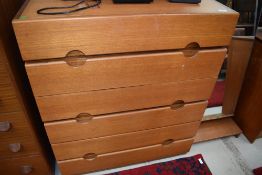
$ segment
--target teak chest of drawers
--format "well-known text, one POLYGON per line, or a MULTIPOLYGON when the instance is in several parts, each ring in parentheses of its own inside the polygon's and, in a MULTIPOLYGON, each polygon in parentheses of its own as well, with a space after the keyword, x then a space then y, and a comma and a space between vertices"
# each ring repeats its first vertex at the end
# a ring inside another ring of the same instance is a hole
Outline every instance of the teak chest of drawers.
POLYGON ((0 0, 0 77, 0 175, 52 175, 49 158, 46 154, 44 147, 44 136, 40 134, 43 128, 44 127, 34 126, 38 123, 42 124, 40 120, 36 122, 35 118, 38 114, 36 108, 32 103, 33 99, 27 98, 28 92, 26 91, 24 78, 26 78, 25 72, 23 68, 23 63, 19 57, 19 53, 14 34, 12 31, 12 26, 11 22, 13 17, 16 13, 22 3, 22 0, 16 0, 10 1, 0 0))
POLYGON ((238 17, 237 13, 213 0, 203 0, 200 5, 175 4, 160 0, 155 0, 152 4, 132 5, 115 5, 110 1, 103 0, 100 8, 95 8, 67 15, 46 16, 35 14, 38 9, 51 6, 64 6, 68 2, 45 0, 30 0, 13 23, 20 49, 37 104, 60 169, 63 174, 78 174, 116 167, 186 153, 190 148, 198 128, 219 71, 227 51, 226 47, 229 43, 238 17))

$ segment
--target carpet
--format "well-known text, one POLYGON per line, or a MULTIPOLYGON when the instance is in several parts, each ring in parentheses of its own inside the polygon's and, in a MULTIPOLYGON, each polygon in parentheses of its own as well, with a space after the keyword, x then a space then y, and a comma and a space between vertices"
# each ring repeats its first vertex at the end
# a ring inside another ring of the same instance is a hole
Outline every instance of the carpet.
POLYGON ((110 174, 108 175, 212 175, 212 174, 204 160, 201 154, 200 154, 190 157, 182 158, 171 161, 159 163, 128 170, 126 170, 110 174))

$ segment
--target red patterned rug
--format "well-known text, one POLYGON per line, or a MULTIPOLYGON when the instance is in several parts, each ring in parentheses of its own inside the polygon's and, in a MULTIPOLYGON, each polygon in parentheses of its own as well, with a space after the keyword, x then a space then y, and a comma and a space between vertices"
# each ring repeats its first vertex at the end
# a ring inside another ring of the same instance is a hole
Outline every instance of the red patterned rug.
POLYGON ((133 169, 121 171, 120 172, 109 174, 112 175, 212 175, 212 174, 204 160, 201 154, 200 154, 190 157, 182 158, 175 160, 167 162, 160 163, 147 166, 145 166, 133 169))

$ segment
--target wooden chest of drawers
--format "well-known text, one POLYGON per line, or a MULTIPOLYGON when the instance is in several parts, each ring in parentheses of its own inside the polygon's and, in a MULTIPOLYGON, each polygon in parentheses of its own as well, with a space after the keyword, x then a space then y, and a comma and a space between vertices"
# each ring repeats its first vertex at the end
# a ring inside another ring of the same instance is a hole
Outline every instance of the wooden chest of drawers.
POLYGON ((0 103, 0 170, 1 174, 19 175, 24 174, 35 174, 39 175, 41 174, 46 175, 51 174, 51 170, 49 166, 48 162, 43 151, 41 147, 41 142, 38 140, 36 131, 32 125, 30 118, 30 110, 25 108, 25 103, 22 99, 24 96, 20 94, 23 89, 19 89, 16 83, 13 79, 12 75, 12 70, 9 64, 9 59, 13 59, 7 56, 7 54, 4 48, 4 44, 6 44, 3 39, 1 34, 0 37, 0 103))
POLYGON ((238 17, 237 13, 226 7, 212 0, 203 0, 200 5, 178 4, 173 4, 166 1, 157 0, 150 4, 136 5, 114 5, 110 0, 102 1, 100 8, 94 8, 72 14, 55 16, 37 15, 36 11, 41 8, 51 6, 64 6, 67 2, 46 0, 32 0, 24 7, 19 15, 13 22, 14 28, 26 69, 38 107, 59 166, 63 174, 78 174, 116 167, 186 153, 190 148, 198 128, 219 71, 227 51, 226 47, 229 43, 238 17))
POLYGON ((42 134, 44 128, 41 122, 37 121, 38 114, 36 104, 32 103, 35 99, 29 98, 30 90, 28 87, 28 82, 26 78, 26 74, 12 28, 12 19, 22 5, 23 0, 14 0, 10 1, 0 0, 0 78, 0 175, 51 175, 52 174, 50 163, 45 151, 47 151, 42 144, 44 144, 44 138, 48 139, 42 134))

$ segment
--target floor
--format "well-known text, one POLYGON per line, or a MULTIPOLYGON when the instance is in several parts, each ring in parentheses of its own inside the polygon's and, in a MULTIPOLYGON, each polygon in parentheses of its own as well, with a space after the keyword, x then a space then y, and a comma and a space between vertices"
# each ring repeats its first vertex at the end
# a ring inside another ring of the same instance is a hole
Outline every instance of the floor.
MULTIPOLYGON (((183 157, 190 156, 201 153, 203 156, 212 173, 215 175, 252 175, 252 169, 262 166, 262 138, 258 139, 251 145, 244 136, 242 134, 237 138, 233 136, 200 143, 192 145, 191 151, 186 154, 169 158, 129 166, 92 173, 88 175, 100 175, 119 171, 138 167, 160 162, 167 161, 183 157)), ((59 170, 58 169, 56 175, 60 175, 59 170)))

